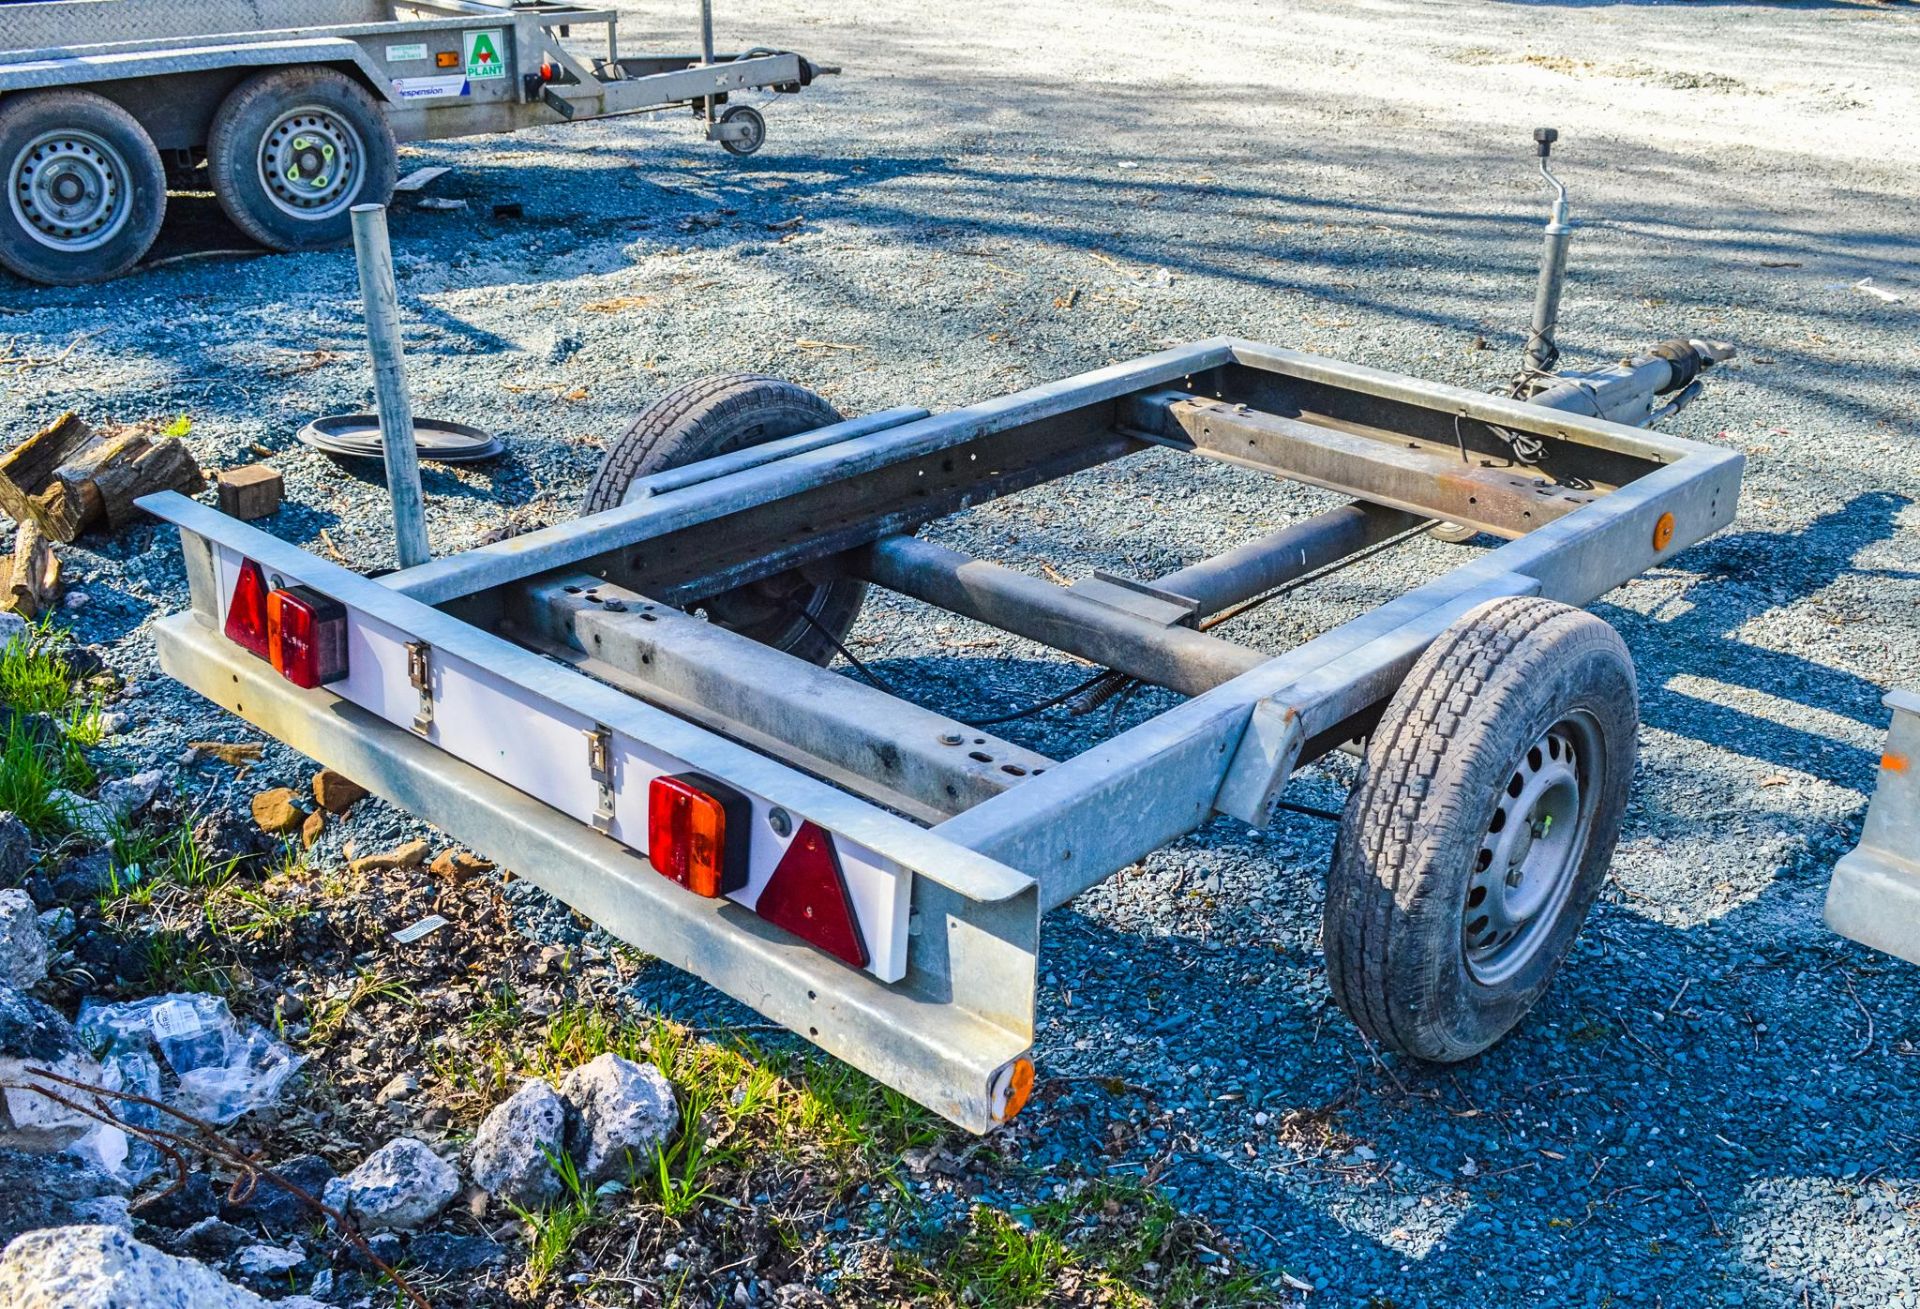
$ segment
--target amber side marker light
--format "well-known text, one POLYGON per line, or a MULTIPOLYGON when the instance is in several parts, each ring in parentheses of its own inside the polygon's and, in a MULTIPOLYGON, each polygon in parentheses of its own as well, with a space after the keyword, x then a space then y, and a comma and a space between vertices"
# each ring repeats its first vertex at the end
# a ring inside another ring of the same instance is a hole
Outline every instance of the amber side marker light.
POLYGON ((435 66, 444 69, 460 67, 461 61, 459 51, 440 51, 435 54, 435 66))
POLYGON ((1031 1096, 1035 1083, 1035 1071, 1031 1059, 1021 1056, 1005 1071, 1005 1104, 999 1108, 997 1116, 1000 1122, 1009 1122, 1024 1108, 1031 1096))
POLYGON ((697 774, 656 777, 649 786, 647 857, 658 872, 699 895, 714 899, 744 887, 747 881, 751 806, 745 797, 713 779, 697 774))
POLYGON ((1675 530, 1675 520, 1672 512, 1662 513, 1657 521, 1652 534, 1652 543, 1656 551, 1665 551, 1671 543, 1675 530))

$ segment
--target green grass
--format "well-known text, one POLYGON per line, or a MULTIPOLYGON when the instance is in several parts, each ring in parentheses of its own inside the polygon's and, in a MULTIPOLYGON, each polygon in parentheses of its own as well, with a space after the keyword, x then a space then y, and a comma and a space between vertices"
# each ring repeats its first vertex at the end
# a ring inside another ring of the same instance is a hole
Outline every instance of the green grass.
POLYGON ((707 1134, 708 1111, 717 1109, 724 1115, 739 1117, 741 1107, 713 1102, 705 1089, 688 1091, 681 1096, 681 1124, 676 1136, 665 1146, 655 1151, 653 1176, 654 1196, 666 1217, 675 1221, 693 1212, 710 1195, 719 1171, 741 1161, 741 1146, 718 1146, 707 1134))
POLYGON ((204 943, 179 932, 161 930, 147 935, 144 985, 145 993, 202 992, 232 998, 242 990, 243 972, 235 965, 218 960, 204 943))
POLYGON ((528 1290, 537 1292, 563 1263, 580 1238, 599 1221, 599 1193, 584 1186, 572 1158, 564 1153, 548 1152, 548 1161, 561 1180, 564 1193, 560 1200, 542 1209, 532 1211, 513 1204, 512 1209, 527 1226, 530 1234, 526 1271, 528 1290))
POLYGON ((195 841, 190 827, 183 823, 174 829, 118 824, 110 834, 112 855, 109 887, 102 897, 102 909, 109 911, 117 904, 150 904, 157 890, 165 886, 175 885, 210 891, 232 876, 237 861, 217 866, 195 841))
POLYGON ((53 794, 62 789, 78 792, 92 786, 97 776, 85 757, 83 743, 61 732, 50 742, 44 730, 30 725, 30 720, 17 715, 8 720, 4 741, 0 741, 0 811, 12 811, 37 837, 58 837, 70 829, 69 814, 53 794))
POLYGON ((1204 1228, 1184 1216, 1157 1190, 1099 1181, 1067 1197, 1010 1213, 983 1205, 974 1209, 967 1230, 932 1258, 901 1255, 897 1270, 916 1288, 916 1299, 938 1304, 957 1303, 992 1309, 1022 1309, 1057 1302, 1063 1281, 1075 1284, 1089 1303, 1173 1309, 1254 1304, 1269 1297, 1269 1288, 1260 1278, 1246 1274, 1221 1274, 1202 1260, 1204 1228))
POLYGON ((0 701, 10 710, 4 741, 0 743, 0 810, 10 810, 39 837, 60 837, 70 828, 69 818, 52 796, 60 788, 79 792, 92 786, 97 776, 85 757, 86 750, 100 743, 102 718, 98 703, 83 699, 75 686, 74 671, 57 649, 52 628, 43 625, 0 645, 0 701), (54 721, 52 733, 30 721, 32 715, 44 715, 54 721))
POLYGON ((963 1302, 992 1309, 1042 1304, 1064 1274, 1079 1258, 1055 1233, 1044 1229, 1023 1227, 1009 1215, 983 1206, 975 1209, 965 1236, 940 1265, 938 1279, 931 1283, 923 1281, 919 1289, 931 1293, 944 1290, 963 1302))
POLYGON ((389 999, 412 1005, 415 998, 412 990, 403 983, 386 977, 383 971, 377 970, 360 973, 346 995, 322 1003, 315 1011, 307 1040, 310 1046, 323 1046, 331 1042, 355 1010, 374 999, 389 999))
POLYGON ((0 701, 25 714, 43 713, 56 716, 66 711, 75 699, 73 670, 66 660, 55 651, 53 629, 43 624, 9 640, 0 649, 0 701))

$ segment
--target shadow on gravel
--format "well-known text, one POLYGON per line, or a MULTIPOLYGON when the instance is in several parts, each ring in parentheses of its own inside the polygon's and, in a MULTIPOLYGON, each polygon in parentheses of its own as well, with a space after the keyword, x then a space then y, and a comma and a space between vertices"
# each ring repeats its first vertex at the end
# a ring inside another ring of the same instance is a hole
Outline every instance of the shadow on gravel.
MULTIPOLYGON (((1828 934, 1818 919, 1828 871, 1857 835, 1858 812, 1782 812, 1779 848, 1739 843, 1724 814, 1702 816, 1689 798, 1643 787, 1624 838, 1696 857, 1670 834, 1696 829, 1730 866, 1763 865, 1765 876, 1737 906, 1677 926, 1612 883, 1551 992, 1519 1032, 1478 1059, 1447 1069, 1380 1058, 1327 1000, 1317 921, 1331 827, 1290 816, 1266 839, 1223 819, 1048 918, 1039 1022, 1046 1082, 993 1202, 1020 1204, 1055 1176, 1085 1173, 1151 1181, 1234 1237, 1247 1258, 1317 1284, 1331 1303, 1396 1306, 1898 1303, 1920 1258, 1920 1142, 1906 1111, 1920 1096, 1920 984, 1911 968, 1828 934), (1853 1235, 1844 1250, 1820 1235, 1838 1223, 1853 1235)), ((1625 635, 1642 667, 1648 725, 1772 767, 1796 769, 1862 795, 1871 790, 1876 758, 1865 748, 1703 701, 1669 685, 1682 676, 1749 689, 1880 731, 1882 687, 1811 658, 1772 651, 1739 637, 1760 616, 1806 602, 1853 574, 1861 550, 1892 538, 1908 497, 1870 492, 1792 532, 1733 532, 1693 548, 1681 568, 1698 576, 1672 613, 1596 605, 1625 635)), ((963 716, 993 715, 1066 689, 1080 670, 1048 660, 963 656, 880 659, 873 670, 928 705, 963 716)), ((991 730, 1063 758, 1166 705, 1154 697, 1076 719, 1058 711, 991 730)), ((1687 867, 1674 876, 1705 887, 1714 871, 1687 867)))
POLYGON ((1913 502, 1900 494, 1874 492, 1855 497, 1841 508, 1791 532, 1736 532, 1713 537, 1687 552, 1684 567, 1705 577, 1688 589, 1685 614, 1670 619, 1600 602, 1590 607, 1626 635, 1642 668, 1642 719, 1650 726, 1804 772, 1839 786, 1870 794, 1878 762, 1877 752, 1754 717, 1671 686, 1681 676, 1729 684, 1851 719, 1878 732, 1886 723, 1880 700, 1888 689, 1828 664, 1742 641, 1735 635, 1745 624, 1785 604, 1811 597, 1856 570, 1853 559, 1866 546, 1895 536, 1898 515, 1913 502))

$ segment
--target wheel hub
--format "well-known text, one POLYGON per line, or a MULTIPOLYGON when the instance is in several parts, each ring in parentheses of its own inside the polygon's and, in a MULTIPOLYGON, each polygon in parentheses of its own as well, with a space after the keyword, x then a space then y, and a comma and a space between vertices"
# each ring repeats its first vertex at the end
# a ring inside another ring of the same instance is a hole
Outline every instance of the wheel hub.
POLYGON ((328 109, 310 106, 292 110, 276 119, 263 138, 259 173, 269 199, 285 213, 309 221, 327 218, 351 204, 359 192, 364 146, 352 124, 328 109))
POLYGON ((1590 822, 1593 786, 1587 774, 1596 755, 1596 728, 1582 716, 1556 723, 1522 756, 1504 786, 1478 851, 1463 918, 1463 945, 1469 970, 1483 983, 1494 984, 1517 973, 1545 941, 1576 880, 1590 822))
POLYGON ((131 209, 126 161, 106 139, 80 129, 60 129, 36 137, 17 154, 10 172, 8 191, 11 206, 22 227, 39 243, 64 252, 85 252, 109 242, 126 224, 131 209))

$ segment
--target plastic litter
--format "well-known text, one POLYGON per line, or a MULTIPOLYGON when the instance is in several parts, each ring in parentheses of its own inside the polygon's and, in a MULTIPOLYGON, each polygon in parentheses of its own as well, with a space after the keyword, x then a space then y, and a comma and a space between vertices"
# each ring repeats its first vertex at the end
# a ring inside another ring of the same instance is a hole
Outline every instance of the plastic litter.
MULTIPOLYGON (((235 1019, 224 998, 184 992, 121 1004, 83 1003, 75 1027, 103 1065, 120 1074, 124 1085, 136 1088, 179 1110, 218 1124, 229 1124, 245 1113, 271 1104, 304 1060, 258 1025, 235 1019)), ((122 1116, 140 1125, 158 1112, 139 1105, 124 1105, 122 1116)))
POLYGON ((412 944, 440 929, 449 925, 449 920, 443 916, 436 914, 426 917, 406 927, 396 930, 391 934, 394 941, 400 944, 412 944))

